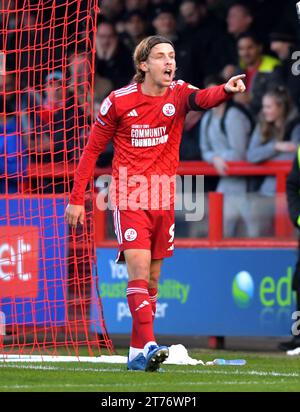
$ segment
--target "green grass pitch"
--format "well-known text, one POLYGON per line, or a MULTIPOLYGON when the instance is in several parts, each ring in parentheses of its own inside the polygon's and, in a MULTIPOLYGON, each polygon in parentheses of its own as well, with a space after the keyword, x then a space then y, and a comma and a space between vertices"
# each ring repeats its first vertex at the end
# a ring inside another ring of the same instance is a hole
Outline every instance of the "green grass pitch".
MULTIPOLYGON (((126 366, 118 364, 66 363, 4 363, 0 363, 0 392, 45 392, 49 391, 60 392, 150 392, 208 392, 247 391, 256 392, 291 391, 300 392, 300 357, 289 357, 283 354, 269 353, 264 353, 197 350, 190 350, 189 353, 191 357, 205 361, 221 358, 231 359, 238 358, 243 358, 247 360, 247 365, 238 367, 230 366, 185 366, 163 365, 163 372, 150 373, 131 371, 126 371, 126 366)), ((118 354, 125 355, 125 351, 118 351, 118 354)))

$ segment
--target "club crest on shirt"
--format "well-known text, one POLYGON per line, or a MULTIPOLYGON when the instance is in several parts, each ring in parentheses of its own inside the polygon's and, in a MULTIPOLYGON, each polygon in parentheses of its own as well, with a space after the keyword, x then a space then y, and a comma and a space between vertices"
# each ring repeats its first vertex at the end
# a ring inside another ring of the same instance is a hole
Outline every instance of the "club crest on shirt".
POLYGON ((109 98, 108 96, 107 98, 105 98, 101 105, 100 110, 101 115, 105 116, 108 112, 112 104, 112 103, 109 98))
POLYGON ((162 110, 165 116, 170 117, 174 115, 176 110, 174 105, 170 103, 168 103, 164 105, 162 110))
POLYGON ((137 237, 137 232, 134 228, 130 228, 125 231, 124 236, 127 241, 134 241, 137 237))

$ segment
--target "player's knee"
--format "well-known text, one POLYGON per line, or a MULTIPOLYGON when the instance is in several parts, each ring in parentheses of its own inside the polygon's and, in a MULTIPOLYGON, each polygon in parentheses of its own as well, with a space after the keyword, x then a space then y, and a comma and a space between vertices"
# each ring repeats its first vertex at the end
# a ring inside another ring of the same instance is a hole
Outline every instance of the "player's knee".
POLYGON ((142 279, 149 281, 149 266, 146 264, 142 262, 139 262, 129 266, 129 276, 131 280, 142 279))

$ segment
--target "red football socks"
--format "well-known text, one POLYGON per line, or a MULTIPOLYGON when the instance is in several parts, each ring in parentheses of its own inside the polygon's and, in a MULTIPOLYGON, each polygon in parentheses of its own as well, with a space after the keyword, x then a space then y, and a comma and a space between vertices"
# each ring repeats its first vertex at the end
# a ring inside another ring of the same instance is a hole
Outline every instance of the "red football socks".
POLYGON ((158 288, 148 288, 149 296, 152 308, 152 317, 153 321, 154 321, 156 310, 156 306, 158 295, 158 288))
MULTIPOLYGON (((152 311, 152 321, 154 321, 156 310, 156 306, 158 295, 158 289, 156 288, 149 288, 148 290, 152 311)), ((136 328, 133 327, 130 346, 136 348, 138 348, 142 349, 143 345, 138 332, 137 332, 136 328)))
POLYGON ((150 301, 148 289, 148 281, 139 279, 137 280, 133 280, 128 282, 127 294, 128 303, 132 317, 133 321, 133 325, 130 346, 136 348, 143 348, 147 342, 151 341, 155 341, 153 330, 152 311, 152 304, 150 301))

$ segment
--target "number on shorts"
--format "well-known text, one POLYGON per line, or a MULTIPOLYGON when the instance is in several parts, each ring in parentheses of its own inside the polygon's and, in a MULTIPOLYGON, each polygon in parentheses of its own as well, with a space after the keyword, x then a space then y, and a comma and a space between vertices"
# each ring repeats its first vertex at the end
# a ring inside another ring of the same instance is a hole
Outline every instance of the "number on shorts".
POLYGON ((171 243, 175 242, 174 241, 175 231, 174 232, 175 224, 172 224, 169 229, 169 233, 171 237, 170 238, 168 242, 171 243))

